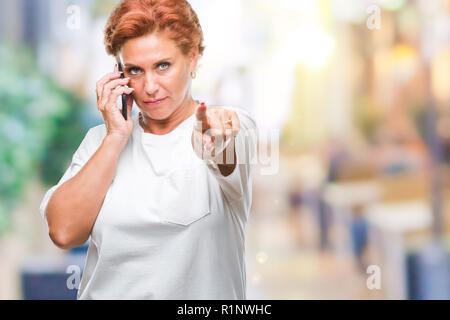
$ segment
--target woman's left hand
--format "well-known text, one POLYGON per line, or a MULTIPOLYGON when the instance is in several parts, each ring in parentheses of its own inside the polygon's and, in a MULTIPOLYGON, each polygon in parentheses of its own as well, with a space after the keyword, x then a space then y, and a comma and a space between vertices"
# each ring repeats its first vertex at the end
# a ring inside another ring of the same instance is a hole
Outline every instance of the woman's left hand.
MULTIPOLYGON (((221 107, 213 106, 208 107, 203 103, 196 108, 196 121, 195 123, 192 137, 194 150, 201 159, 210 158, 217 159, 224 150, 220 150, 222 145, 227 144, 226 149, 232 148, 234 152, 234 138, 240 130, 240 123, 236 112, 221 107)), ((231 163, 227 163, 224 155, 224 165, 234 165, 234 161, 231 163)))

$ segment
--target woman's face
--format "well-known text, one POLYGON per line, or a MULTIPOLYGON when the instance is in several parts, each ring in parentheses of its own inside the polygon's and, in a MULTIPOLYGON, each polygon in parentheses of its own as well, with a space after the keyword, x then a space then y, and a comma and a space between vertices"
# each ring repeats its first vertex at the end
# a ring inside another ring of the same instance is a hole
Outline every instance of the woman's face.
POLYGON ((137 38, 127 40, 122 47, 122 53, 125 66, 124 71, 125 77, 130 78, 129 86, 135 89, 133 95, 136 103, 141 110, 146 116, 156 120, 162 120, 167 118, 181 105, 189 99, 190 93, 191 80, 190 73, 195 70, 197 62, 197 54, 193 54, 189 57, 185 57, 174 41, 165 36, 164 33, 157 33, 156 32, 137 38), (165 99, 158 103, 150 103, 160 99, 165 99))

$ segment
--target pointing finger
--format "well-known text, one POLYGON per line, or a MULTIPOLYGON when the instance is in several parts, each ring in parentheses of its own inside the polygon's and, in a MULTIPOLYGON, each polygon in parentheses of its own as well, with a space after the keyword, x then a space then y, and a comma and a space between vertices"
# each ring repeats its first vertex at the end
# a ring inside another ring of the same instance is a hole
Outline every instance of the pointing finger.
POLYGON ((196 116, 197 120, 202 121, 206 120, 206 106, 204 102, 203 102, 197 107, 196 112, 196 116))
POLYGON ((207 108, 204 102, 203 102, 197 107, 196 112, 196 121, 195 126, 196 130, 203 131, 207 129, 207 121, 206 110, 207 108))

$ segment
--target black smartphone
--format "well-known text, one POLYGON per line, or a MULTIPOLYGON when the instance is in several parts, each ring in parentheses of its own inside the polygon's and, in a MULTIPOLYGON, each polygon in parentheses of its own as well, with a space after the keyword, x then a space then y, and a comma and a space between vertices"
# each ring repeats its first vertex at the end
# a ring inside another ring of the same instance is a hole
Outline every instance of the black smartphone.
MULTIPOLYGON (((122 97, 122 114, 125 120, 127 120, 127 96, 126 94, 122 94, 121 99, 122 97)), ((120 54, 119 54, 117 59, 118 69, 119 72, 122 72, 120 77, 123 79, 124 78, 125 78, 123 71, 123 65, 124 67, 123 60, 120 54)))

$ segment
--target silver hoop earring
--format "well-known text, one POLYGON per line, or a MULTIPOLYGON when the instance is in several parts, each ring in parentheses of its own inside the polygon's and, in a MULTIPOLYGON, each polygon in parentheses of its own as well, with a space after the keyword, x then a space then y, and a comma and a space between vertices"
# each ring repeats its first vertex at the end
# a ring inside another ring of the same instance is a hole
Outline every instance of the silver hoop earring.
POLYGON ((196 73, 194 70, 192 73, 191 71, 191 75, 190 73, 192 79, 195 79, 196 77, 196 73))

